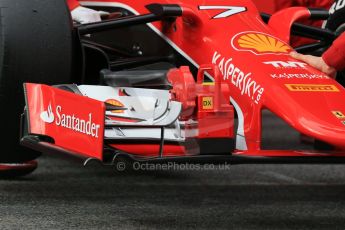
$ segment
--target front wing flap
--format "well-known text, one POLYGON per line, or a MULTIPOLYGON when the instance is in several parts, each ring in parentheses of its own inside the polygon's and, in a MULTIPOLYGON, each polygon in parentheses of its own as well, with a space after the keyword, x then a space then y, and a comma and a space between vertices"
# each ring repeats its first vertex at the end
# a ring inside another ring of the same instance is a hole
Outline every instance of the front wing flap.
POLYGON ((84 157, 89 157, 103 160, 104 131, 105 109, 104 103, 93 99, 52 87, 46 85, 26 83, 24 84, 26 104, 27 134, 30 135, 48 137, 53 140, 55 146, 66 150, 67 151, 76 153, 84 157))

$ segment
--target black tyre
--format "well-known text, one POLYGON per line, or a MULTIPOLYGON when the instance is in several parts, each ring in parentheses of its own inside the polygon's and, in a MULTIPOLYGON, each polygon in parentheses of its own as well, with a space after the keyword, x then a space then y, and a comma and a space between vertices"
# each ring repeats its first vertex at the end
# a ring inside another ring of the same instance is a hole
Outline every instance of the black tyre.
POLYGON ((330 16, 325 25, 325 28, 329 29, 333 31, 338 31, 336 32, 340 33, 344 32, 345 28, 345 0, 337 0, 332 6, 330 10, 330 16))
MULTIPOLYGON (((330 16, 325 25, 325 28, 334 31, 339 35, 345 31, 345 0, 337 0, 332 6, 330 10, 330 16)), ((337 81, 344 86, 345 86, 345 70, 338 72, 337 77, 337 81)))
POLYGON ((72 31, 72 25, 68 8, 64 0, 0 0, 0 104, 1 138, 0 163, 17 163, 30 161, 38 157, 39 153, 24 148, 19 145, 20 116, 24 109, 23 82, 32 82, 50 84, 70 83, 73 70, 73 53, 74 41, 72 31))

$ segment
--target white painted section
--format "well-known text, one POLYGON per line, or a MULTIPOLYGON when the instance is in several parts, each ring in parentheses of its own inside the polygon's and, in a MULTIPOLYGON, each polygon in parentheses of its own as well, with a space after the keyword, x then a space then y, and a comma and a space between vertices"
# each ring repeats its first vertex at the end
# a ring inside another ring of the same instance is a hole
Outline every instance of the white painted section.
POLYGON ((134 118, 144 120, 146 125, 147 124, 151 125, 160 123, 173 122, 179 115, 181 111, 181 103, 173 101, 170 101, 170 93, 166 90, 144 89, 123 87, 125 88, 118 87, 102 86, 82 85, 77 87, 83 95, 96 100, 105 102, 112 99, 121 103, 128 110, 125 110, 121 113, 109 111, 106 112, 106 115, 110 116, 112 115, 127 118, 134 118), (131 96, 119 96, 120 89, 125 91, 131 96))
POLYGON ((243 113, 241 109, 235 100, 231 97, 230 96, 230 101, 231 103, 234 107, 237 113, 238 117, 238 126, 236 138, 236 149, 239 150, 248 150, 246 142, 246 140, 244 132, 244 118, 243 113))
POLYGON ((202 10, 225 10, 225 11, 213 17, 213 19, 217 19, 224 18, 246 11, 246 7, 230 6, 199 6, 199 9, 202 10))
MULTIPOLYGON (((123 139, 128 140, 133 139, 138 140, 136 139, 149 140, 160 140, 161 138, 161 129, 159 128, 114 128, 112 129, 106 129, 105 132, 105 138, 120 139, 118 140, 123 139)), ((179 127, 172 127, 170 128, 166 128, 164 132, 164 136, 166 141, 178 141, 180 142, 186 140, 177 132, 179 131, 179 127)))

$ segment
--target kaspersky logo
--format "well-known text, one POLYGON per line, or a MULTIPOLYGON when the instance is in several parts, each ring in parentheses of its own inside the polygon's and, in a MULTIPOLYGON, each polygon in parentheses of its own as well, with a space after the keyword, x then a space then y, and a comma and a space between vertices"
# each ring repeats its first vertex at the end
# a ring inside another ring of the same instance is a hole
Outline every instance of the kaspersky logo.
POLYGON ((248 32, 243 32, 236 35, 232 38, 231 43, 234 49, 240 51, 246 51, 251 52, 257 55, 272 54, 280 55, 283 54, 287 54, 292 51, 291 47, 279 39, 271 35, 264 33, 252 31, 246 31, 248 32))
POLYGON ((56 106, 55 110, 53 110, 51 103, 50 103, 46 111, 44 111, 40 114, 40 118, 46 123, 51 124, 78 132, 92 137, 97 138, 99 137, 99 132, 101 125, 97 124, 93 121, 93 117, 92 113, 88 113, 88 119, 83 119, 79 117, 74 114, 70 114, 64 113, 62 106, 56 106))

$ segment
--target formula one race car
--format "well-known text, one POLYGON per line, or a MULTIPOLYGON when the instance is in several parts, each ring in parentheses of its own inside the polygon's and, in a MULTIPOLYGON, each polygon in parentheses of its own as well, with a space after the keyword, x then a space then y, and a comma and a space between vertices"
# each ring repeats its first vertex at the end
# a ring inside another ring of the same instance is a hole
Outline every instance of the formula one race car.
POLYGON ((2 75, 0 101, 2 108, 9 108, 1 115, 7 135, 3 141, 7 154, 1 153, 0 162, 17 163, 29 162, 22 175, 31 171, 37 166, 30 162, 38 156, 37 152, 66 153, 111 164, 119 156, 127 156, 134 160, 158 162, 163 161, 230 162, 297 162, 342 163, 345 157, 345 90, 341 84, 304 63, 293 59, 288 54, 294 49, 289 45, 291 28, 294 34, 318 40, 317 42, 298 48, 299 53, 317 51, 330 45, 337 36, 334 32, 293 23, 302 18, 328 19, 327 11, 298 7, 286 9, 273 15, 260 14, 250 0, 176 1, 165 0, 155 1, 150 0, 134 1, 126 0, 80 1, 83 5, 96 9, 111 12, 109 18, 101 22, 71 27, 69 13, 63 1, 52 1, 48 11, 34 1, 23 1, 21 14, 10 11, 15 5, 9 0, 1 3, 4 22, 12 25, 3 27, 5 40, 1 44, 5 54, 1 62, 2 75), (301 151, 261 150, 261 114, 264 109, 269 110, 302 134, 313 138, 332 147, 322 151, 301 151), (17 122, 21 104, 19 82, 24 82, 26 105, 21 121, 20 144, 36 151, 29 152, 16 145, 16 131, 13 127, 17 122))

